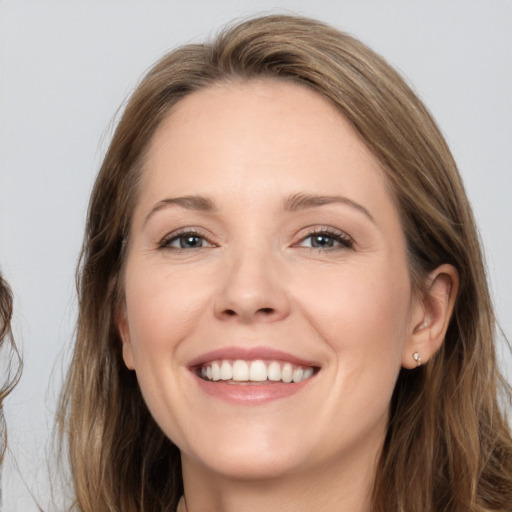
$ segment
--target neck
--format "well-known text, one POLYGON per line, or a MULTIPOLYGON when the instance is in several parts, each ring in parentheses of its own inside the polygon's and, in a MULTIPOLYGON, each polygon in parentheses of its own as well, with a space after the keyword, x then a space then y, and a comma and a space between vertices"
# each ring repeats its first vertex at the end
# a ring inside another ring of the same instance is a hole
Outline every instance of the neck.
POLYGON ((358 460, 356 464, 347 464, 343 468, 323 466, 316 471, 298 472, 281 477, 240 480, 216 474, 203 467, 197 467, 183 459, 183 469, 185 496, 183 507, 179 512, 240 512, 246 511, 257 512, 277 509, 281 512, 335 511, 340 512, 369 512, 371 505, 371 494, 375 470, 375 456, 370 460, 358 460))

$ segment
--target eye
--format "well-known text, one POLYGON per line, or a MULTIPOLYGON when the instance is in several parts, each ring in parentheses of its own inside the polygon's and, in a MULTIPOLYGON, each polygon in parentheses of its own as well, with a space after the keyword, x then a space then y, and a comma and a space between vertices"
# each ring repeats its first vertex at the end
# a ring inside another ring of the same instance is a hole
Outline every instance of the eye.
POLYGON ((214 245, 207 240, 203 235, 192 230, 184 230, 177 233, 172 233, 164 238, 159 244, 159 248, 177 249, 181 249, 185 250, 190 249, 198 249, 208 247, 214 247, 214 245))
POLYGON ((311 233, 302 239, 298 245, 301 247, 307 247, 324 250, 333 250, 345 248, 352 248, 354 244, 353 240, 346 234, 340 231, 324 230, 324 229, 311 233))

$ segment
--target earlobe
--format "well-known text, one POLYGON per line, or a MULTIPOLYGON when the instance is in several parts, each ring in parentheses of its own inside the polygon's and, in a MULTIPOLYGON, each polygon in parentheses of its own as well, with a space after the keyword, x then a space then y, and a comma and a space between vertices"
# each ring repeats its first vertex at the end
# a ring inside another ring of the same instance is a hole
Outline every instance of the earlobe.
POLYGON ((449 324, 458 290, 459 278, 457 270, 452 265, 443 264, 430 273, 422 296, 419 300, 416 314, 413 320, 410 337, 404 348, 402 356, 402 366, 406 368, 414 368, 426 363, 437 351, 442 345, 449 324))
POLYGON ((124 362, 126 366, 129 370, 135 370, 133 353, 131 339, 129 329, 127 316, 125 307, 124 306, 119 309, 117 315, 116 323, 118 331, 122 344, 122 354, 124 362))

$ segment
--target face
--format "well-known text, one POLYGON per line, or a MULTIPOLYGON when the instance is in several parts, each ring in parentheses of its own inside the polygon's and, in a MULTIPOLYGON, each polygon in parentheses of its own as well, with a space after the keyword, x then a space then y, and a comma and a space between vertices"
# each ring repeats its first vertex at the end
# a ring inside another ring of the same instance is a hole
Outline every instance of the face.
POLYGON ((404 352, 410 352, 409 342, 417 311, 408 271, 405 242, 399 216, 378 163, 346 120, 324 98, 301 86, 271 80, 215 86, 194 93, 178 103, 156 133, 148 151, 130 233, 124 278, 125 302, 119 321, 125 364, 136 372, 145 401, 163 432, 180 447, 185 472, 195 468, 225 476, 258 477, 345 469, 348 464, 373 464, 385 435, 390 400, 404 352))

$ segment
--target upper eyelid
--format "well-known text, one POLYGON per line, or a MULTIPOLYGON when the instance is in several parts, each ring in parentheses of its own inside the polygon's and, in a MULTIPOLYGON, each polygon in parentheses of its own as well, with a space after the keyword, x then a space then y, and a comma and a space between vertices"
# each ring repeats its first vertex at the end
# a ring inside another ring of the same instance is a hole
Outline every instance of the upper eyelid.
MULTIPOLYGON (((355 239, 347 233, 347 232, 332 226, 318 225, 301 228, 296 236, 296 241, 292 242, 292 245, 299 243, 311 236, 318 234, 326 234, 334 237, 338 237, 349 242, 353 245, 355 245, 355 239)), ((202 238, 211 245, 218 246, 218 243, 213 241, 213 236, 205 232, 205 230, 197 226, 186 226, 169 232, 158 240, 157 245, 160 246, 181 236, 186 235, 196 235, 202 238)))
POLYGON ((190 235, 194 236, 194 235, 202 238, 208 243, 212 245, 216 245, 211 239, 209 235, 204 233, 200 228, 192 227, 183 227, 168 233, 159 239, 157 243, 159 247, 182 236, 190 235))
POLYGON ((315 226, 311 226, 306 228, 302 228, 297 235, 300 241, 310 236, 317 234, 322 234, 324 233, 333 236, 337 236, 344 239, 349 240, 355 243, 355 241, 352 236, 347 233, 347 232, 335 227, 322 225, 315 226))
POLYGON ((329 252, 341 249, 352 249, 356 248, 355 240, 347 233, 337 228, 322 226, 323 227, 317 226, 300 236, 297 242, 294 242, 292 246, 299 247, 303 247, 307 249, 312 249, 309 247, 305 247, 301 245, 307 239, 316 235, 326 235, 336 240, 340 246, 336 246, 328 248, 314 248, 314 250, 319 250, 323 252, 329 252))
POLYGON ((324 226, 320 225, 321 226, 316 226, 311 229, 310 228, 309 234, 326 233, 337 235, 345 236, 349 238, 351 237, 344 231, 337 228, 332 227, 328 226, 324 226))

